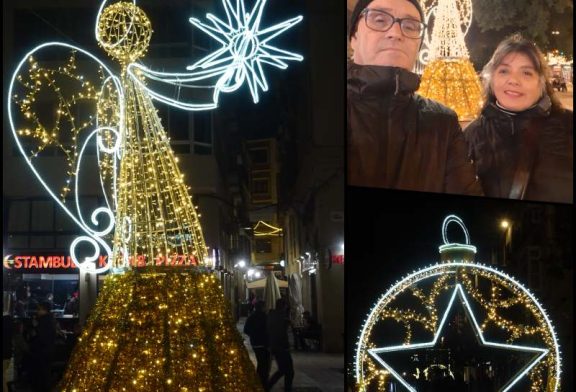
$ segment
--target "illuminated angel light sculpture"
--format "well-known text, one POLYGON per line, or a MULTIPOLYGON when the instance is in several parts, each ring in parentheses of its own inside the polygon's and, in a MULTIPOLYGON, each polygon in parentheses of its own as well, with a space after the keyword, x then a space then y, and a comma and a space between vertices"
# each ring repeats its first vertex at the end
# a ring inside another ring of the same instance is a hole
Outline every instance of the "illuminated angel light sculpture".
POLYGON ((156 100, 180 109, 195 111, 217 108, 220 94, 233 92, 247 83, 254 102, 258 102, 260 91, 268 91, 264 70, 265 64, 286 70, 288 61, 302 61, 302 56, 272 46, 272 40, 302 20, 301 15, 269 27, 262 27, 262 16, 266 0, 256 0, 251 11, 246 10, 243 0, 221 0, 227 18, 220 19, 211 14, 206 14, 207 24, 190 17, 190 23, 212 37, 223 46, 187 68, 187 72, 173 73, 155 71, 136 61, 146 54, 152 33, 151 23, 144 12, 133 2, 122 1, 107 6, 107 0, 101 3, 96 22, 95 34, 98 44, 113 58, 120 62, 122 71, 118 76, 93 54, 67 43, 51 42, 37 46, 21 60, 10 82, 8 96, 8 117, 18 148, 41 184, 67 214, 86 233, 72 241, 70 250, 71 258, 82 271, 101 273, 111 268, 120 272, 145 254, 144 264, 163 263, 173 254, 186 255, 193 264, 202 265, 208 254, 197 215, 167 136, 152 102, 156 100), (81 170, 85 162, 84 157, 95 141, 101 186, 107 206, 94 209, 89 220, 84 218, 80 205, 81 170), (37 157, 54 148, 67 159, 66 178, 58 193, 46 176, 41 174, 37 157), (52 62, 42 63, 48 53, 65 53, 69 59, 64 65, 54 66, 52 62), (56 103, 56 113, 47 120, 38 105, 50 100, 56 103), (81 246, 89 245, 94 251, 92 255, 83 258, 76 254, 81 246), (93 84, 78 71, 82 66, 101 81, 93 84), (73 188, 75 208, 71 209, 64 203, 73 188), (97 262, 102 249, 108 257, 108 262, 103 264, 97 262), (112 248, 105 240, 114 233, 112 248), (183 98, 184 92, 193 93, 192 98, 183 98), (91 104, 92 110, 82 110, 91 104))
POLYGON ((58 389, 63 392, 96 391, 263 391, 237 329, 219 281, 213 273, 199 219, 165 130, 153 104, 155 100, 186 110, 216 109, 220 93, 229 93, 248 83, 254 102, 258 101, 259 92, 268 90, 262 64, 286 69, 286 60, 302 60, 301 56, 270 46, 271 40, 300 21, 300 16, 268 28, 260 28, 265 0, 257 0, 249 13, 241 0, 222 0, 227 18, 223 21, 208 13, 209 25, 192 18, 191 23, 222 43, 220 49, 189 67, 186 73, 159 73, 136 61, 146 54, 152 31, 148 17, 134 2, 102 3, 98 14, 95 32, 98 44, 121 65, 121 73, 116 75, 94 55, 80 48, 61 42, 46 43, 29 52, 19 64, 10 83, 8 97, 9 120, 18 148, 42 185, 84 233, 71 243, 71 258, 82 271, 94 273, 115 272, 108 275, 70 359, 58 389), (83 185, 96 182, 82 172, 92 146, 97 162, 101 188, 108 206, 96 208, 87 221, 79 204, 83 185), (51 149, 66 157, 62 169, 43 174, 41 156, 51 149), (206 100, 181 98, 184 90, 210 92, 206 100), (65 173, 65 181, 58 191, 52 186, 54 175, 65 173), (64 201, 73 190, 75 209, 69 209, 64 201), (54 62, 55 53, 67 57, 66 63, 54 62), (95 252, 82 260, 80 255, 87 247, 95 252), (176 87, 176 98, 161 88, 176 87), (108 255, 108 261, 101 264, 100 249, 108 255), (90 77, 98 78, 98 83, 89 81, 90 77), (112 248, 107 242, 112 235, 112 248))
MULTIPOLYGON (((446 330, 450 312, 457 306, 462 307, 469 327, 472 331, 479 348, 496 351, 500 355, 521 355, 522 361, 507 379, 494 387, 501 392, 519 390, 514 388, 523 385, 521 390, 542 391, 560 391, 560 350, 553 326, 546 312, 532 293, 512 277, 489 266, 474 262, 475 247, 470 244, 469 235, 461 219, 451 214, 443 222, 443 234, 444 244, 439 248, 442 262, 415 271, 396 283, 382 295, 370 312, 362 328, 357 346, 355 365, 356 386, 359 391, 384 390, 392 379, 403 390, 414 392, 418 390, 414 378, 424 378, 421 367, 427 364, 405 365, 410 360, 400 361, 395 355, 419 355, 439 347, 446 330), (461 226, 466 239, 464 244, 448 242, 447 227, 451 222, 461 226), (513 319, 511 310, 522 316, 522 322, 513 319)), ((449 362, 445 367, 451 370, 449 362)))

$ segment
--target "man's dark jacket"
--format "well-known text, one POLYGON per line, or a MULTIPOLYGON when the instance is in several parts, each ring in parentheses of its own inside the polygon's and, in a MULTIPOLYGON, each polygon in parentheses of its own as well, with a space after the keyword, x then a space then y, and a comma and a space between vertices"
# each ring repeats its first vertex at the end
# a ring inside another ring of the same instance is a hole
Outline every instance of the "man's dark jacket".
POLYGON ((268 347, 267 330, 267 315, 262 311, 254 311, 247 319, 243 329, 244 333, 250 337, 250 342, 253 347, 268 347))
POLYGON ((38 324, 36 328, 36 335, 31 341, 30 346, 31 352, 33 355, 34 359, 40 362, 52 360, 55 348, 56 332, 55 321, 50 313, 38 317, 38 324))
POLYGON ((289 349, 288 331, 289 321, 285 309, 273 309, 268 313, 267 324, 268 340, 269 346, 272 351, 280 351, 289 349))
POLYGON ((526 183, 523 200, 573 203, 573 112, 563 109, 552 109, 549 98, 545 96, 534 108, 514 114, 502 110, 493 101, 486 105, 479 118, 465 128, 465 137, 470 146, 470 157, 475 161, 479 179, 486 196, 508 198, 513 185, 521 149, 528 145, 527 132, 534 132, 534 150, 528 150, 533 157, 531 162, 532 168, 530 176, 526 183))
POLYGON ((348 133, 348 184, 354 186, 379 187, 434 192, 480 195, 482 190, 476 178, 474 168, 468 157, 468 150, 455 112, 438 103, 415 94, 419 84, 419 76, 397 67, 365 66, 349 63, 347 87, 348 133))

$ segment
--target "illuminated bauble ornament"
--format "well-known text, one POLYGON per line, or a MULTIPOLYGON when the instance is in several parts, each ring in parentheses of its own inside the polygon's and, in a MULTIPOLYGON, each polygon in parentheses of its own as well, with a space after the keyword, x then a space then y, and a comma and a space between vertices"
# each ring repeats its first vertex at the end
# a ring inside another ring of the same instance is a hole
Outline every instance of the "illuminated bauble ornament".
POLYGON ((481 109, 483 101, 480 82, 471 62, 466 58, 446 59, 440 58, 430 62, 424 69, 419 89, 417 93, 427 98, 435 100, 447 106, 456 112, 460 121, 470 121, 477 117, 481 109))
POLYGON ((142 9, 129 2, 118 2, 105 8, 100 15, 97 26, 97 40, 100 46, 112 57, 118 60, 123 64, 128 64, 142 57, 147 52, 152 32, 152 27, 150 21, 142 9))
POLYGON ((474 262, 475 247, 470 244, 468 233, 462 221, 453 214, 444 219, 443 228, 444 244, 440 248, 442 262, 416 271, 397 282, 379 299, 368 315, 358 341, 355 362, 356 387, 360 391, 420 391, 430 386, 434 377, 443 377, 447 380, 460 379, 480 383, 480 376, 495 383, 485 391, 541 391, 554 392, 560 390, 560 351, 554 329, 548 316, 533 294, 514 278, 492 267, 474 262), (447 238, 447 228, 450 223, 458 223, 466 235, 465 243, 450 243, 447 238))

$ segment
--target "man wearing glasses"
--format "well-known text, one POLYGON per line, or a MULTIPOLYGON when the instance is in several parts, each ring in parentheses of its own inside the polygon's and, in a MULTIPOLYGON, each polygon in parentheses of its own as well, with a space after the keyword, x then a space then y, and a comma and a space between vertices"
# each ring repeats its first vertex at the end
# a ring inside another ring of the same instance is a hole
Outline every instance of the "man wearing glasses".
POLYGON ((348 66, 347 94, 348 124, 348 184, 355 186, 391 188, 421 191, 481 195, 481 189, 476 179, 473 166, 467 157, 467 147, 455 112, 439 103, 422 97, 414 93, 419 87, 419 76, 412 72, 419 52, 426 27, 421 7, 417 0, 359 0, 352 12, 348 37, 353 54, 348 66))

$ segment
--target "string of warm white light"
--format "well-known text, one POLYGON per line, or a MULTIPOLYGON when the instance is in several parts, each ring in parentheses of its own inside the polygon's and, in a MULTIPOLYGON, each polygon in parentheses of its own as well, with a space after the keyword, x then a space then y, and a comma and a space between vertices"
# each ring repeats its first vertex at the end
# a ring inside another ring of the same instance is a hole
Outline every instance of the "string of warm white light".
POLYGON ((456 2, 452 0, 438 0, 438 4, 434 13, 435 19, 430 41, 430 61, 439 58, 468 58, 468 51, 464 39, 464 35, 462 28, 461 16, 457 9, 456 2))
MULTIPOLYGON (((36 169, 32 160, 36 154, 28 156, 21 143, 15 123, 15 118, 11 105, 15 95, 15 85, 17 77, 24 68, 25 64, 30 63, 29 72, 38 72, 39 68, 33 57, 38 52, 45 48, 53 47, 64 48, 79 52, 94 60, 108 75, 108 80, 113 82, 119 98, 117 110, 122 120, 117 124, 121 127, 123 123, 122 117, 124 112, 123 91, 119 80, 104 63, 88 52, 76 46, 59 42, 50 42, 38 46, 28 52, 19 63, 10 80, 8 91, 8 120, 18 148, 28 166, 47 192, 66 213, 86 234, 71 244, 70 253, 73 261, 79 268, 94 271, 94 266, 89 266, 91 258, 86 259, 82 262, 77 259, 75 249, 76 245, 85 241, 89 242, 98 252, 99 248, 98 244, 111 256, 110 248, 101 238, 111 231, 114 223, 112 210, 98 208, 94 213, 106 212, 110 219, 110 225, 103 231, 98 231, 88 226, 85 222, 79 207, 79 199, 78 186, 75 190, 75 198, 77 209, 76 215, 66 207, 63 200, 60 200, 36 169)), ((76 184, 82 155, 87 144, 84 144, 77 162, 76 170, 71 174, 75 176, 76 184)), ((116 132, 116 127, 103 126, 97 128, 91 132, 89 138, 93 135, 107 129, 116 132)), ((105 267, 97 268, 96 272, 104 272, 110 267, 106 265, 105 267)), ((43 142, 46 146, 50 140, 44 138, 43 142)), ((97 222, 92 214, 92 223, 97 222)), ((22 102, 32 100, 24 98, 22 102)), ((98 150, 102 145, 97 145, 98 150)), ((33 116, 24 116, 28 118, 33 116)))
MULTIPOLYGON (((378 355, 385 352, 434 346, 456 295, 460 295, 481 344, 489 346, 523 350, 535 353, 531 361, 516 374, 502 388, 506 392, 528 375, 532 390, 541 390, 558 391, 560 386, 561 363, 560 350, 554 328, 546 312, 533 293, 512 277, 505 273, 489 266, 468 261, 451 259, 439 264, 429 266, 414 272, 392 285, 373 306, 363 324, 357 346, 355 361, 355 372, 358 390, 362 391, 375 387, 383 388, 386 375, 391 375, 409 390, 415 390, 405 379, 378 355), (377 346, 373 341, 373 333, 377 333, 379 323, 384 320, 392 320, 402 325, 405 332, 405 337, 402 345, 377 346), (524 316, 525 324, 518 325, 504 316, 499 309, 509 309, 513 306, 522 306, 525 311, 524 316), (406 291, 422 303, 425 313, 401 306, 396 300, 406 291), (413 343, 413 329, 417 324, 435 337, 426 343, 413 343), (442 317, 438 318, 437 308, 444 305, 436 303, 441 294, 451 291, 451 299, 442 317), (484 339, 487 328, 494 328, 508 336, 505 342, 484 339), (480 321, 472 309, 471 299, 487 316, 480 321), (478 280, 487 281, 492 289, 488 296, 480 287, 478 280), (535 345, 519 344, 519 339, 528 339, 535 345)), ((459 217, 449 216, 443 222, 443 239, 447 242, 446 228, 450 222, 459 223, 469 243, 467 231, 459 217)), ((445 243, 443 251, 454 251, 449 246, 454 244, 445 243)), ((472 247, 465 243, 456 246, 472 247)), ((464 249, 475 254, 475 249, 464 249)))
POLYGON ((263 221, 258 221, 256 225, 254 226, 253 231, 254 235, 257 236, 276 236, 281 235, 282 231, 282 228, 278 227, 276 227, 263 221), (262 229, 261 226, 265 226, 262 229), (267 231, 265 230, 268 229, 267 231))
MULTIPOLYGON (((427 32, 423 38, 422 49, 419 54, 419 63, 425 65, 435 58, 439 52, 445 52, 456 49, 448 39, 448 34, 454 37, 460 36, 459 31, 463 40, 465 38, 472 24, 473 10, 471 0, 457 0, 449 2, 441 2, 438 0, 429 1, 423 0, 421 4, 423 10, 425 22, 428 26, 435 26, 431 32, 427 32), (437 34, 433 40, 433 33, 437 34), (432 41, 435 41, 433 46, 432 41)), ((456 45, 461 49, 461 44, 456 45)))
POLYGON ((425 13, 428 25, 433 25, 432 31, 424 40, 425 48, 422 52, 419 59, 420 63, 425 65, 422 75, 420 86, 418 93, 423 96, 437 101, 447 106, 456 112, 460 121, 471 121, 477 116, 483 103, 479 79, 470 60, 464 38, 471 24, 472 16, 471 0, 437 0, 427 7, 425 13))

